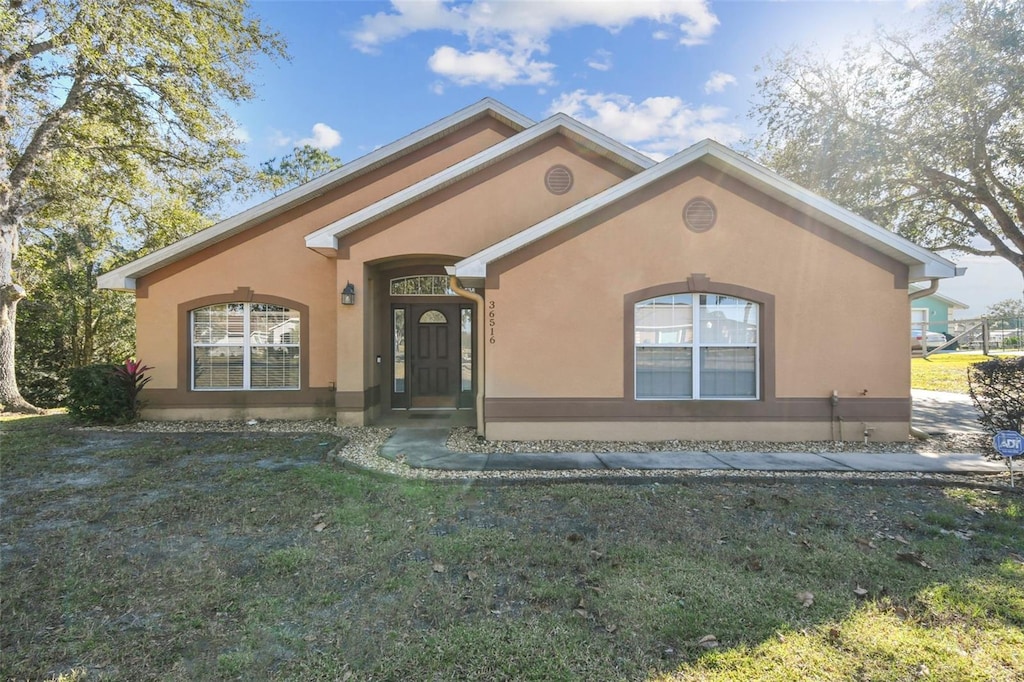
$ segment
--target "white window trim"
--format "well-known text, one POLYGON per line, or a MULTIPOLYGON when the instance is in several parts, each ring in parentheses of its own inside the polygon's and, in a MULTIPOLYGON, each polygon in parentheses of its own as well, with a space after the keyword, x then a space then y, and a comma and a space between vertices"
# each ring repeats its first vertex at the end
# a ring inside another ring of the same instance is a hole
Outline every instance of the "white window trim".
POLYGON ((191 391, 206 392, 245 391, 301 391, 301 335, 299 343, 253 343, 251 339, 251 305, 265 305, 258 301, 250 302, 232 301, 227 303, 213 304, 189 311, 189 326, 190 360, 189 364, 190 386, 191 391), (300 369, 298 385, 291 387, 251 387, 251 348, 270 348, 272 347, 299 348, 300 369), (242 347, 243 367, 243 387, 195 387, 196 365, 195 348, 233 348, 242 347), (195 311, 219 305, 231 305, 239 303, 243 304, 243 336, 239 343, 204 343, 195 341, 195 311))
POLYGON ((643 300, 634 304, 634 316, 633 320, 634 334, 633 380, 634 399, 638 401, 694 401, 698 400, 711 401, 753 401, 760 400, 761 382, 760 344, 763 325, 762 316, 762 306, 757 302, 735 296, 710 292, 688 294, 691 298, 693 342, 665 344, 637 344, 635 340, 636 320, 636 308, 641 304, 654 299, 683 294, 666 294, 643 300), (691 375, 692 385, 690 397, 640 397, 637 392, 637 351, 641 348, 691 348, 691 375), (700 391, 700 351, 704 348, 754 349, 755 367, 755 387, 754 396, 720 396, 702 397, 700 391), (705 295, 710 296, 720 295, 754 304, 757 308, 757 340, 752 344, 730 344, 714 343, 702 344, 700 340, 701 327, 700 318, 700 298, 705 295))
POLYGON ((922 308, 912 308, 911 313, 911 324, 912 332, 916 331, 923 335, 925 332, 930 331, 930 309, 926 307, 922 308), (923 313, 923 320, 915 320, 915 313, 923 313))

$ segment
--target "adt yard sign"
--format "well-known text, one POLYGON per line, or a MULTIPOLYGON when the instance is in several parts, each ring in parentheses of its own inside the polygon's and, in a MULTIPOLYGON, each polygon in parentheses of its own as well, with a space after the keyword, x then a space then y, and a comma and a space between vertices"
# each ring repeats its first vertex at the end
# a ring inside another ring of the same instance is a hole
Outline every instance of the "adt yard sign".
POLYGON ((1004 430, 997 432, 994 438, 994 446, 998 453, 1007 458, 1007 462, 1010 469, 1011 487, 1014 487, 1014 477, 1013 458, 1024 453, 1024 437, 1017 431, 1004 430))
POLYGON ((1024 437, 1020 432, 1005 430, 997 432, 994 438, 994 446, 998 453, 1005 457, 1015 457, 1024 454, 1024 437))

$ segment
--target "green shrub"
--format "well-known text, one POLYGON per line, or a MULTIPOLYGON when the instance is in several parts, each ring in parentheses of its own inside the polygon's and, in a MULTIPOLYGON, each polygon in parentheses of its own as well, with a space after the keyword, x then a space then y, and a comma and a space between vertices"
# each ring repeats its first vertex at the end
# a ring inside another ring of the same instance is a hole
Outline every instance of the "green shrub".
POLYGON ((981 415, 978 420, 985 428, 993 433, 1002 430, 1020 430, 1024 424, 1024 356, 1012 358, 996 359, 971 365, 968 369, 968 381, 970 394, 981 415))
POLYGON ((76 419, 92 423, 114 424, 131 422, 137 418, 142 405, 138 397, 140 390, 151 380, 143 373, 150 368, 128 359, 124 366, 105 364, 94 364, 73 370, 68 380, 68 395, 65 402, 70 415, 76 419))

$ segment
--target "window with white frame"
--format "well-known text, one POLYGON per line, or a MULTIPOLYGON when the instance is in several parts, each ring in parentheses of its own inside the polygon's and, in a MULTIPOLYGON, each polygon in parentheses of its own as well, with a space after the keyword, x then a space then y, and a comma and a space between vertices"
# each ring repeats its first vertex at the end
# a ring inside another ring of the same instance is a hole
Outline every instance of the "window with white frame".
POLYGON ((637 302, 634 309, 634 349, 635 397, 640 400, 729 399, 757 399, 759 382, 759 306, 753 302, 729 296, 710 294, 672 294, 637 302))
POLYGON ((238 302, 211 305, 193 310, 190 315, 192 389, 197 390, 263 390, 300 388, 300 312, 283 306, 260 303, 238 302))

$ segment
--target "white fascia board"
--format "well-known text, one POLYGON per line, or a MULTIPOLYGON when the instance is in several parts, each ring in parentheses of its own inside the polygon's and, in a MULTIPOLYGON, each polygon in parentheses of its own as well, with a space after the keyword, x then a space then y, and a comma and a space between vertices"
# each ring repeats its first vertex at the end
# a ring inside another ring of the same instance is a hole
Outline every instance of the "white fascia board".
POLYGON ((579 143, 584 143, 591 149, 634 171, 641 171, 654 163, 651 159, 597 132, 563 113, 558 113, 510 138, 394 194, 306 235, 305 241, 307 248, 336 248, 339 238, 407 206, 514 154, 540 140, 559 133, 579 143))
POLYGON ((122 291, 133 291, 136 287, 136 282, 135 278, 122 276, 117 272, 121 268, 102 274, 97 277, 97 288, 122 291))
POLYGON ((909 266, 911 280, 956 277, 955 264, 809 191, 722 145, 709 139, 705 139, 641 173, 618 184, 550 218, 481 251, 455 264, 455 274, 460 277, 480 277, 486 275, 487 264, 506 256, 620 199, 693 162, 702 161, 777 199, 834 227, 843 233, 909 266))
POLYGON ((384 165, 398 157, 415 150, 482 116, 489 115, 509 126, 521 131, 534 125, 534 121, 492 98, 485 98, 385 146, 379 148, 335 170, 241 212, 201 231, 100 276, 97 281, 99 288, 130 290, 135 288, 135 279, 252 227, 321 195, 344 183, 384 165))
POLYGON ((733 151, 717 143, 709 141, 708 154, 711 158, 710 164, 779 200, 835 228, 841 232, 911 267, 911 278, 929 278, 948 278, 956 276, 955 264, 931 251, 912 242, 814 193, 733 151))

